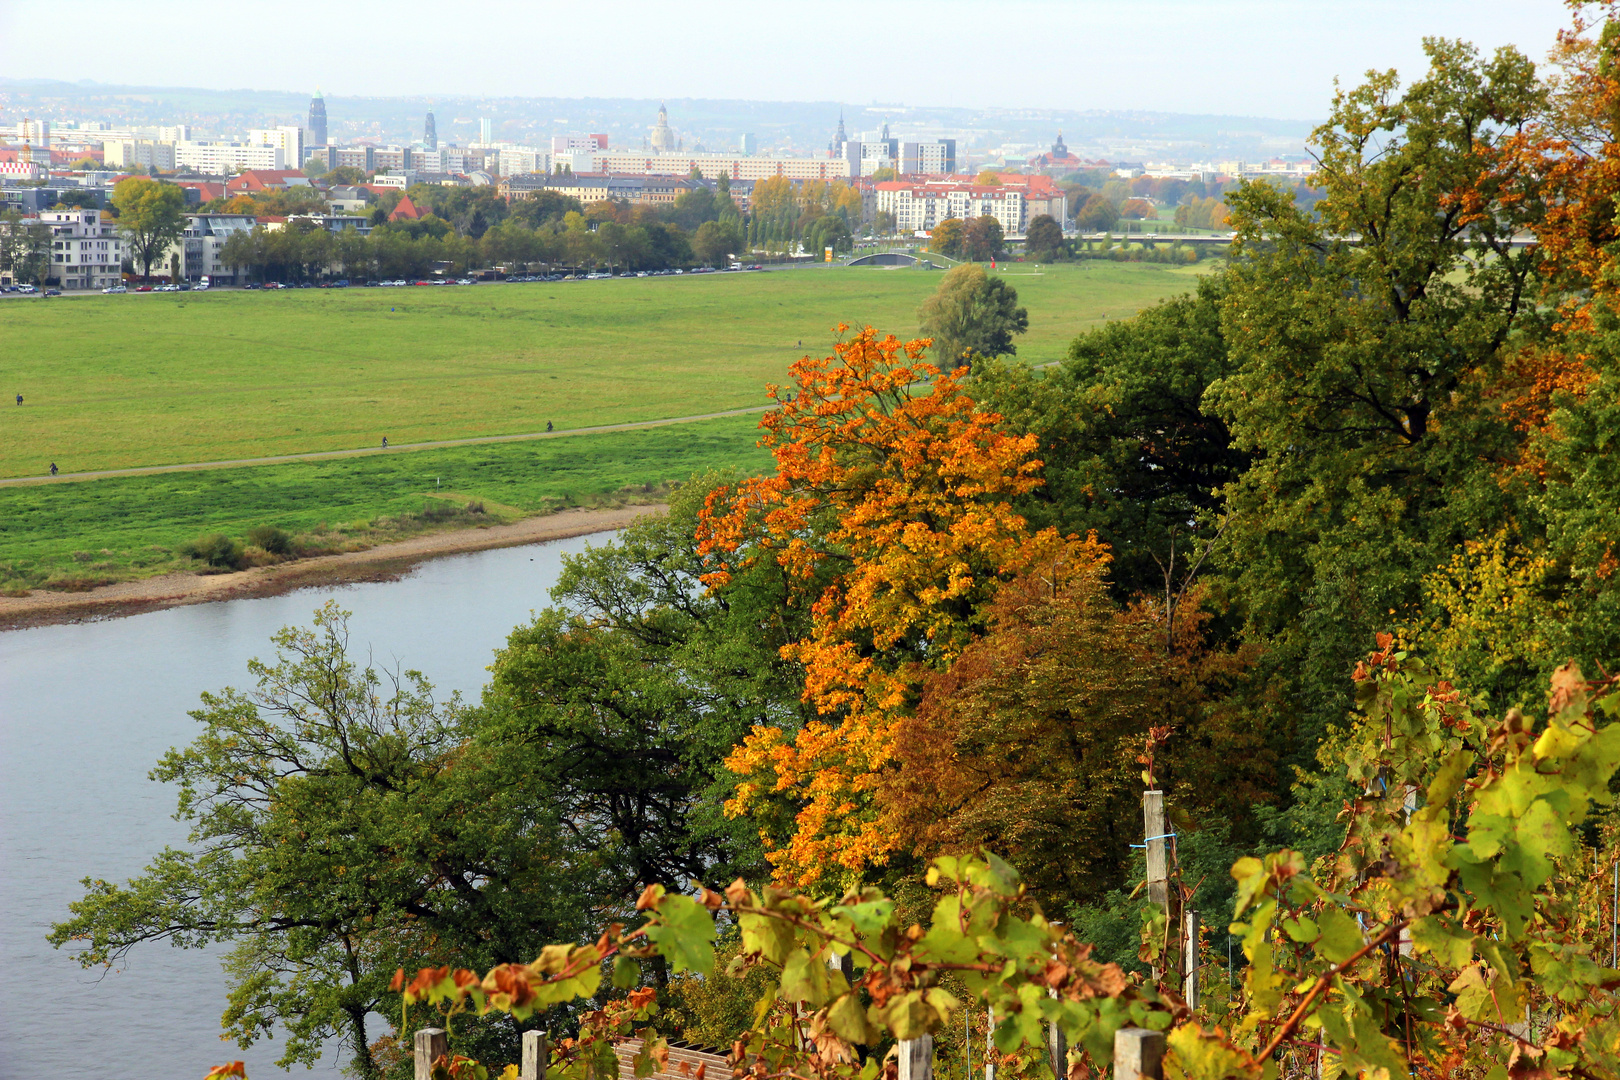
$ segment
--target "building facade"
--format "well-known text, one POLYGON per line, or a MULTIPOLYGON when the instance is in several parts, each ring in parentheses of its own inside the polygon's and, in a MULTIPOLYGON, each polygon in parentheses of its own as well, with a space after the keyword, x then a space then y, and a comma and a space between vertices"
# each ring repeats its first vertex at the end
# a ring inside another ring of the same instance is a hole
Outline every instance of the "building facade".
POLYGON ((194 170, 207 175, 217 175, 249 169, 284 170, 290 166, 281 146, 215 142, 183 142, 175 145, 175 168, 194 170))
POLYGON ((115 226, 108 221, 101 210, 77 209, 40 212, 38 221, 51 231, 51 277, 57 279, 62 289, 98 289, 119 284, 122 280, 123 247, 115 226))
POLYGON ((1019 189, 998 185, 980 185, 969 182, 921 183, 910 181, 887 181, 876 184, 876 211, 892 213, 899 230, 929 232, 942 221, 952 218, 965 221, 972 218, 987 216, 997 219, 1006 235, 1022 235, 1028 223, 1024 195, 1019 189))
POLYGON ((103 144, 103 161, 107 167, 124 170, 147 170, 154 168, 164 171, 173 171, 176 167, 176 142, 156 140, 135 140, 131 141, 108 142, 103 144))

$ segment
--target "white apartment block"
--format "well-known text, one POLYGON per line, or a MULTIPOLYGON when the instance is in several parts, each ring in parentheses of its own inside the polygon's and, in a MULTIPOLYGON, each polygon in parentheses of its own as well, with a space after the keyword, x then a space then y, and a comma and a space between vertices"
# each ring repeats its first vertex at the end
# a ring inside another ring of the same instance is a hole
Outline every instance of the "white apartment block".
POLYGON ((915 184, 902 181, 891 181, 877 184, 876 210, 893 213, 898 230, 930 231, 942 221, 952 218, 965 221, 972 218, 990 216, 999 221, 1005 235, 1022 235, 1027 225, 1025 200, 1022 192, 1002 186, 969 184, 915 184))
POLYGON ((595 151, 608 149, 608 136, 604 134, 590 134, 588 135, 575 135, 553 136, 551 140, 551 154, 558 154, 574 151, 595 151))
POLYGON ((224 264, 220 258, 223 248, 232 235, 251 232, 257 222, 253 215, 200 214, 187 216, 187 225, 182 236, 163 257, 162 265, 166 269, 175 257, 179 258, 181 278, 195 283, 205 276, 211 278, 211 284, 236 284, 237 269, 224 264))
POLYGON ((104 219, 101 210, 76 209, 61 211, 42 211, 39 216, 40 223, 48 227, 51 233, 51 277, 56 278, 63 289, 97 289, 121 283, 122 277, 122 242, 114 225, 104 219))
POLYGON ((552 155, 547 151, 525 148, 502 149, 499 154, 498 170, 501 176, 511 176, 550 172, 552 155))
POLYGON ((176 145, 173 141, 143 140, 108 142, 103 144, 104 162, 108 167, 123 170, 157 168, 164 171, 173 171, 176 167, 176 145))
POLYGON ((282 170, 290 167, 283 149, 278 146, 215 142, 182 142, 175 145, 175 167, 192 169, 210 176, 246 170, 282 170))
POLYGON ((696 167, 705 178, 714 179, 723 173, 733 180, 763 180, 778 176, 793 180, 819 180, 848 179, 851 175, 849 161, 839 158, 801 158, 750 156, 716 153, 657 153, 646 151, 611 150, 595 153, 592 171, 633 174, 654 174, 686 176, 696 167))
POLYGON ((255 145, 279 147, 282 151, 287 168, 300 168, 303 163, 304 133, 303 128, 298 126, 279 126, 271 129, 251 129, 248 133, 248 142, 255 145))
POLYGON ((25 162, 21 161, 13 162, 0 162, 0 178, 11 180, 36 181, 43 179, 47 172, 45 166, 37 162, 29 161, 25 162))

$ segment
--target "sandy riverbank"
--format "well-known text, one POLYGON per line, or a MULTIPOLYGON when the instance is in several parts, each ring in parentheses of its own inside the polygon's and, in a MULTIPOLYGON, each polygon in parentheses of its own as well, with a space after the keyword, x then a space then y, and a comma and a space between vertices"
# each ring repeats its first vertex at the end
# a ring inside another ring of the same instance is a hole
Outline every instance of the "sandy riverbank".
POLYGON ((36 590, 24 597, 0 597, 0 630, 119 617, 181 605, 275 595, 306 587, 397 579, 419 562, 445 555, 533 543, 619 529, 644 515, 663 511, 663 505, 639 505, 617 509, 571 510, 503 525, 430 534, 357 551, 225 574, 179 573, 110 585, 79 593, 36 590))

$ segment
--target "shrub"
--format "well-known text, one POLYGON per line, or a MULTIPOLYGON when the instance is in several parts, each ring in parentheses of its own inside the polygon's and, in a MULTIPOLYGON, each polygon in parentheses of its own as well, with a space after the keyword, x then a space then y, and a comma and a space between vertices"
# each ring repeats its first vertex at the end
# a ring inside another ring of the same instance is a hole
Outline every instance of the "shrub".
POLYGON ((276 555, 286 555, 292 553, 292 536, 277 526, 269 525, 258 525, 247 531, 246 538, 247 544, 261 548, 266 552, 276 555))
POLYGON ((181 547, 182 553, 192 558, 200 560, 213 567, 232 569, 241 568, 244 553, 241 544, 222 533, 212 533, 203 535, 181 547))

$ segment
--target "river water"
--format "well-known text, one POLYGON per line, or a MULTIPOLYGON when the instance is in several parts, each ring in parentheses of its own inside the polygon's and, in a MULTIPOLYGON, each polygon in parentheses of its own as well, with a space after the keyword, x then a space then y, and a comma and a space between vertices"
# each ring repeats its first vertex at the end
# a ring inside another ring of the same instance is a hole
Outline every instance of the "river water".
MULTIPOLYGON (((203 690, 249 686, 245 664, 252 657, 271 659, 270 634, 288 624, 310 625, 312 611, 331 597, 350 612, 350 649, 362 662, 368 649, 377 667, 421 670, 443 698, 456 689, 473 698, 486 681, 486 668, 511 629, 547 603, 564 555, 611 539, 602 535, 434 559, 399 581, 302 590, 282 596, 196 605, 96 623, 0 632, 0 1080, 93 1077, 146 1080, 201 1077, 215 1064, 243 1058, 254 1080, 282 1074, 272 1064, 282 1051, 279 1039, 243 1051, 218 1039, 226 991, 219 950, 183 950, 158 942, 134 949, 124 967, 110 972, 81 969, 66 948, 54 951, 43 939, 52 923, 63 919, 85 876, 120 882, 137 873, 166 845, 183 846, 187 828, 173 819, 174 791, 146 777, 164 751, 192 740, 200 726, 187 715, 203 690)), ((329 1053, 314 1072, 335 1077, 335 1055, 329 1053)))

